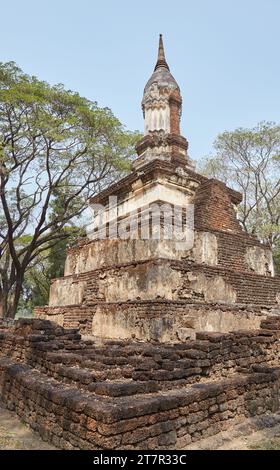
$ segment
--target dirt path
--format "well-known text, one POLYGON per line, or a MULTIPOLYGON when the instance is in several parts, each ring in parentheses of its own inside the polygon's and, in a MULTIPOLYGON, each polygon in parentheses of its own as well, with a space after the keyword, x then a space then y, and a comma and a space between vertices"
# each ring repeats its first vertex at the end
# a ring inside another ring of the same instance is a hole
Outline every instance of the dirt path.
POLYGON ((16 414, 9 411, 5 409, 0 402, 0 450, 54 450, 55 448, 45 442, 34 432, 27 426, 20 421, 16 414))

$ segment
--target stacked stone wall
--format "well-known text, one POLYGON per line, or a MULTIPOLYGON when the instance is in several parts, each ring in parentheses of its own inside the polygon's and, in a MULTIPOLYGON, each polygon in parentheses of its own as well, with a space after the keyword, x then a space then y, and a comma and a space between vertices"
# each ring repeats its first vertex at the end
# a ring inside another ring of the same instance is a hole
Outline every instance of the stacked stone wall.
POLYGON ((20 320, 11 328, 0 328, 0 396, 8 408, 13 410, 46 440, 60 448, 69 449, 183 449, 191 443, 228 428, 231 424, 238 423, 248 417, 274 412, 279 409, 279 348, 280 322, 278 317, 271 317, 262 322, 262 328, 257 331, 242 331, 224 335, 213 333, 199 333, 196 340, 167 346, 151 343, 116 341, 101 343, 81 340, 77 330, 66 330, 53 323, 42 320, 20 320))

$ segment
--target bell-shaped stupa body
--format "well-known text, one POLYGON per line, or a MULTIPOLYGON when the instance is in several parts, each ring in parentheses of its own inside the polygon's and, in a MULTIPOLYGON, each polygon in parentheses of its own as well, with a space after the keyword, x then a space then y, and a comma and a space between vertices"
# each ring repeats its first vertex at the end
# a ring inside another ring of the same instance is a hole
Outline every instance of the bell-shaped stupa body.
POLYGON ((182 101, 179 87, 176 81, 170 72, 168 65, 165 59, 162 37, 162 35, 160 35, 158 58, 153 74, 145 86, 142 105, 145 123, 145 136, 151 131, 164 131, 165 133, 169 133, 173 132, 179 134, 180 130, 179 126, 182 101))
POLYGON ((138 158, 134 165, 137 168, 150 161, 156 159, 179 161, 186 164, 190 164, 187 154, 188 144, 187 140, 180 134, 180 122, 182 107, 182 99, 179 86, 171 73, 165 58, 162 36, 160 34, 157 62, 153 73, 145 87, 142 102, 142 106, 144 118, 144 136, 137 148, 138 158))

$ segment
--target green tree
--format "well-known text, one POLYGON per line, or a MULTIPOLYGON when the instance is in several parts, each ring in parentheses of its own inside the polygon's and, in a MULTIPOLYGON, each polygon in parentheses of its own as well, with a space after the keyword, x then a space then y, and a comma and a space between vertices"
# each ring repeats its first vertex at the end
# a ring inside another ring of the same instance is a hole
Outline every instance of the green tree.
POLYGON ((45 252, 38 256, 34 263, 31 264, 25 273, 22 292, 21 295, 21 309, 24 309, 27 304, 30 311, 36 306, 46 305, 48 302, 51 280, 63 276, 67 250, 68 245, 74 242, 84 232, 78 227, 69 227, 67 226, 62 229, 65 233, 65 238, 57 241, 56 245, 52 245, 50 249, 46 248, 45 252))
POLYGON ((238 209, 238 215, 241 223, 245 230, 256 235, 262 240, 270 245, 276 255, 279 249, 280 237, 280 125, 269 122, 263 122, 252 129, 244 129, 240 128, 232 132, 225 132, 218 136, 214 144, 215 154, 203 160, 200 165, 202 172, 208 176, 219 179, 243 194, 243 200, 238 209))
POLYGON ((82 97, 77 93, 67 90, 61 85, 53 86, 25 74, 13 63, 0 63, 0 250, 0 302, 3 315, 14 317, 23 287, 24 276, 28 268, 48 250, 55 246, 57 242, 68 237, 68 233, 63 229, 83 213, 89 196, 111 183, 128 169, 138 135, 126 131, 108 108, 100 109, 96 103, 82 97), (51 216, 52 204, 59 194, 63 201, 63 209, 51 216), (28 243, 17 243, 27 234, 32 235, 28 243))

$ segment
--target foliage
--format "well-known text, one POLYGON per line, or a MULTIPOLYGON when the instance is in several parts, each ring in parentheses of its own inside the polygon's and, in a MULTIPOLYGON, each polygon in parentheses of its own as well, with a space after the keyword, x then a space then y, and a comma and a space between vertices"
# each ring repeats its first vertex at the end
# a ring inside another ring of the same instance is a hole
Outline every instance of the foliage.
POLYGON ((67 90, 61 85, 53 86, 25 74, 13 63, 0 63, 0 231, 0 301, 8 316, 14 316, 22 289, 25 271, 37 260, 60 241, 68 238, 69 233, 63 229, 74 223, 87 206, 89 196, 102 189, 128 170, 138 134, 126 132, 120 123, 108 108, 99 108, 96 103, 82 97, 77 93, 67 90), (54 210, 53 206, 59 201, 60 210, 54 210), (28 237, 28 244, 24 238, 28 237))
POLYGON ((219 179, 243 194, 243 200, 238 209, 239 219, 245 230, 256 235, 274 249, 276 255, 280 237, 280 125, 269 122, 263 122, 252 129, 244 129, 240 128, 232 132, 225 132, 218 137, 214 144, 215 154, 205 159, 201 165, 202 172, 208 176, 219 179))

